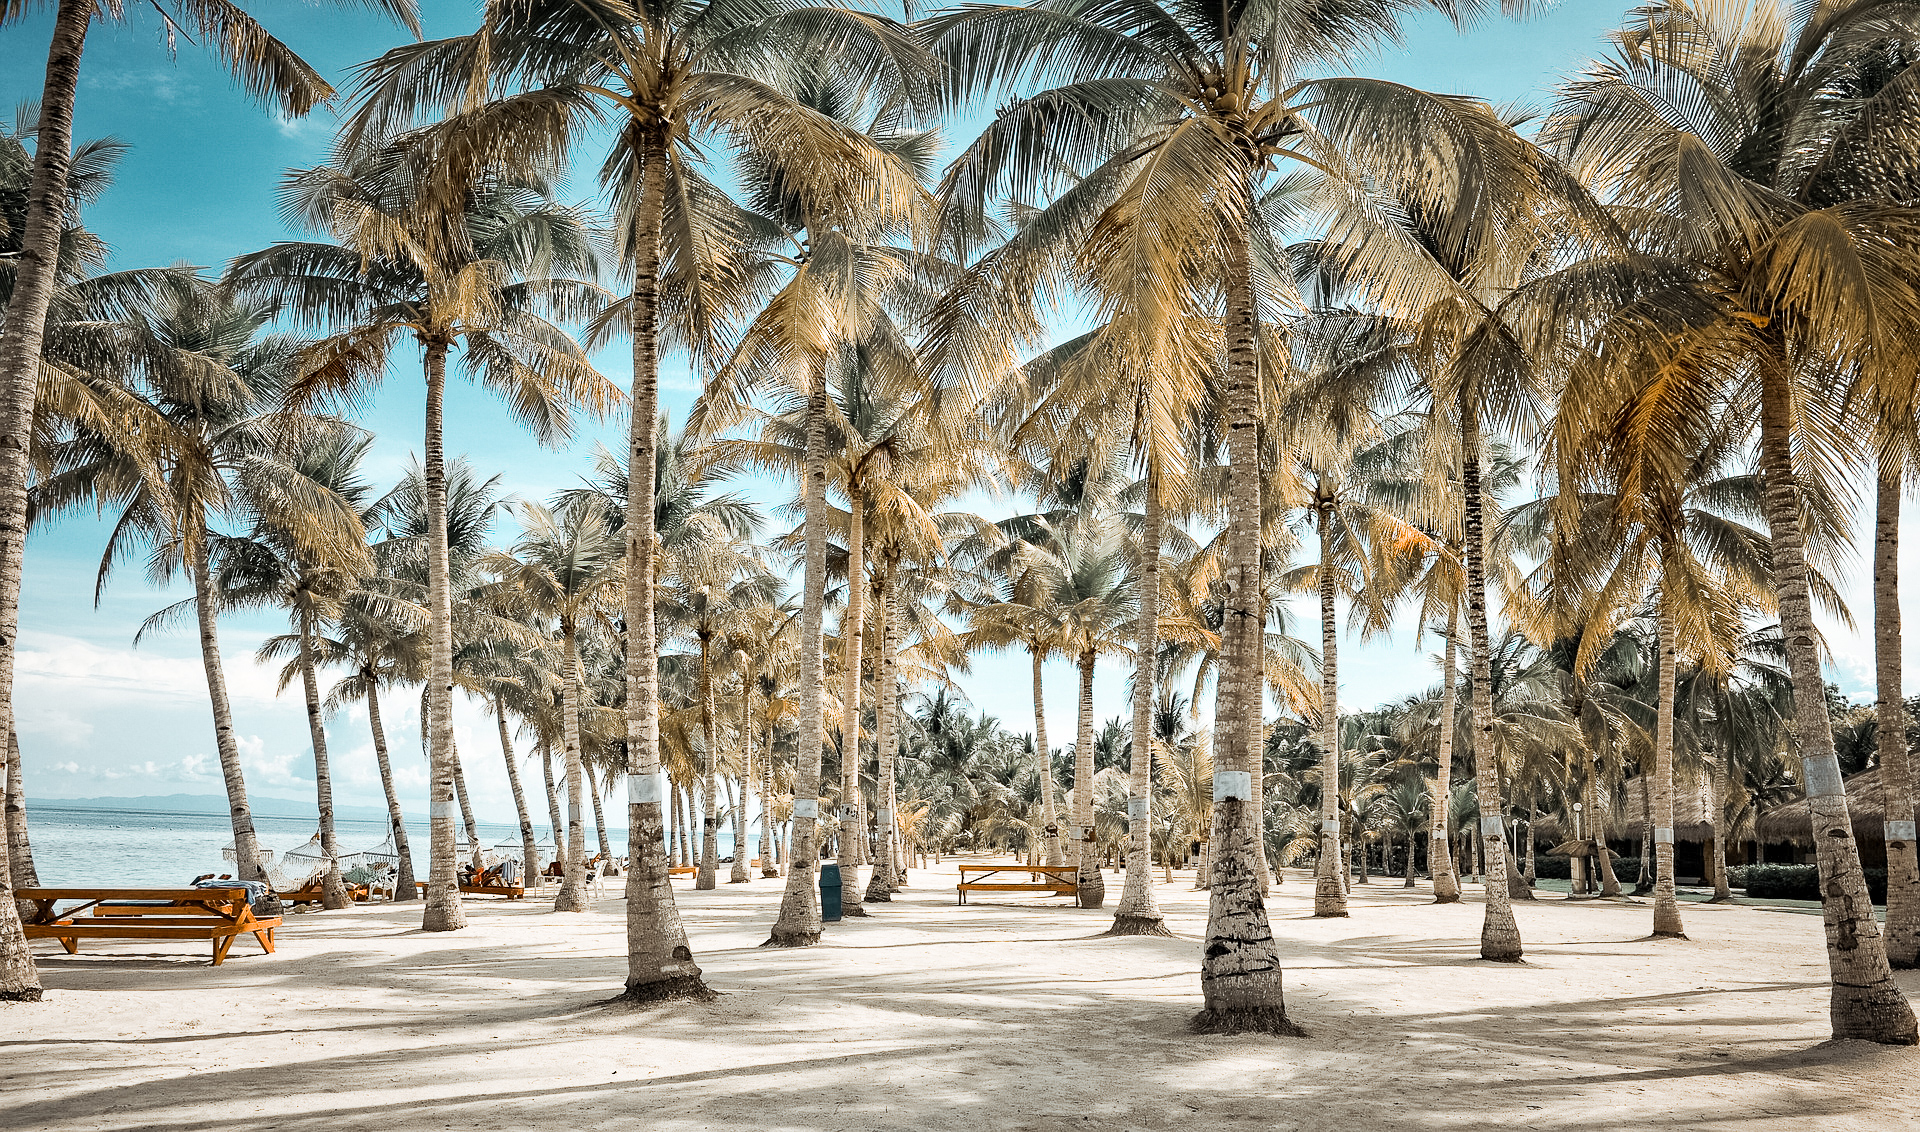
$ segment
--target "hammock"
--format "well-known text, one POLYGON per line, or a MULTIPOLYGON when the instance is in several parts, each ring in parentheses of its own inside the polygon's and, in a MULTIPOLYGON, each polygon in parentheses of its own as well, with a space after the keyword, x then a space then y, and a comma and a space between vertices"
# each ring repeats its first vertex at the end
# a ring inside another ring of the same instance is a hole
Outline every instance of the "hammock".
MULTIPOLYGON (((524 846, 520 838, 511 838, 502 841, 494 847, 494 853, 498 859, 507 859, 520 860, 524 854, 524 846)), ((557 858, 557 848, 552 842, 536 840, 535 848, 539 866, 543 870, 557 858)))

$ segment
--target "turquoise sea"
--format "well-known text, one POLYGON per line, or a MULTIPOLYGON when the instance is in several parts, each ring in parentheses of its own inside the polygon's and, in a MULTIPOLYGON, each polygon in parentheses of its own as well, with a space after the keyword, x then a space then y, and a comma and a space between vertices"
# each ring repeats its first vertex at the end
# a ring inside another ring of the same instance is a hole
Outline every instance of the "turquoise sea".
MULTIPOLYGON (((203 873, 232 872, 233 864, 221 858, 221 849, 232 842, 230 821, 222 814, 83 808, 29 801, 28 818, 33 855, 41 884, 51 886, 135 885, 150 886, 182 885, 203 873)), ((260 845, 280 853, 299 847, 317 832, 314 818, 254 817, 260 845)), ((336 819, 336 834, 343 852, 370 850, 383 843, 388 831, 384 820, 336 819)), ((428 840, 426 822, 407 821, 417 874, 425 876, 428 840)), ((481 840, 488 848, 518 836, 517 826, 479 821, 481 840)), ((609 830, 616 852, 623 851, 625 830, 609 830)), ((536 836, 543 842, 551 842, 551 830, 543 823, 536 826, 536 836)), ((590 853, 595 851, 596 840, 590 824, 587 836, 590 853)), ((722 856, 730 851, 729 837, 721 836, 722 856)))

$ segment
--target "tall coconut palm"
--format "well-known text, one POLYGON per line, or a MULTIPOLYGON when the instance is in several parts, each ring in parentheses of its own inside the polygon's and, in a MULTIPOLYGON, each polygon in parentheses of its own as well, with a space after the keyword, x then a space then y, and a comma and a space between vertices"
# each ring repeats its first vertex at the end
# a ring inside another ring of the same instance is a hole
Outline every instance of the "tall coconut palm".
POLYGON ((463 928, 453 856, 454 761, 451 749, 452 671, 452 598, 448 556, 443 421, 447 365, 455 350, 468 375, 505 397, 511 413, 548 442, 566 438, 576 404, 601 412, 618 396, 573 340, 547 317, 584 317, 598 310, 599 291, 577 279, 596 270, 584 223, 577 213, 549 203, 544 185, 534 178, 477 177, 452 207, 433 197, 401 146, 347 146, 336 165, 292 171, 282 191, 289 210, 337 243, 285 242, 234 260, 226 280, 241 293, 267 298, 295 321, 335 331, 310 352, 289 397, 294 403, 353 400, 386 378, 388 355, 404 336, 420 347, 426 386, 423 467, 428 534, 426 552, 430 647, 426 718, 432 775, 432 854, 423 928, 436 931, 463 928))
POLYGON ((88 503, 116 514, 97 582, 103 587, 114 566, 141 545, 149 548, 150 571, 165 578, 186 571, 195 595, 149 620, 142 634, 189 613, 195 616, 213 713, 216 746, 227 788, 236 857, 243 878, 264 880, 219 648, 217 619, 224 606, 217 578, 223 555, 234 543, 218 527, 225 519, 244 524, 268 515, 287 524, 291 547, 315 561, 346 561, 364 545, 364 530, 353 505, 302 472, 297 461, 303 449, 340 425, 276 411, 277 398, 296 373, 301 342, 284 336, 262 334, 272 315, 267 308, 238 303, 206 282, 182 273, 151 314, 129 316, 119 329, 123 381, 130 398, 144 405, 152 428, 144 444, 117 447, 112 436, 80 427, 48 457, 53 471, 35 486, 35 514, 50 517, 88 503))
MULTIPOLYGON (((681 341, 704 348, 758 281, 746 265, 759 238, 752 225, 701 172, 707 145, 769 155, 787 170, 812 170, 815 187, 840 200, 869 200, 871 145, 794 97, 795 77, 830 57, 851 88, 872 77, 897 90, 927 73, 917 49, 897 24, 868 14, 767 0, 698 3, 666 9, 637 8, 618 0, 543 0, 491 9, 475 34, 390 52, 369 67, 360 129, 392 133, 435 111, 450 114, 443 151, 527 160, 563 150, 584 120, 605 109, 617 123, 603 173, 617 207, 620 261, 632 291, 621 312, 632 341, 633 375, 629 436, 627 656, 655 656, 652 620, 653 558, 646 543, 652 506, 658 371, 663 329, 682 333, 681 341)), ((629 998, 647 1000, 704 993, 657 849, 663 826, 653 779, 658 772, 657 671, 630 664, 628 751, 635 783, 630 795, 629 998)), ((809 818, 801 823, 802 842, 813 836, 809 818)))
MULTIPOLYGON (((996 229, 988 208, 1002 199, 1051 199, 1024 220, 1011 241, 982 259, 948 308, 962 314, 934 337, 934 364, 939 371, 993 374, 1012 370, 1010 354, 1032 336, 1034 302, 1063 269, 1078 265, 1115 308, 1219 320, 1231 498, 1225 561, 1231 608, 1220 719, 1230 774, 1256 770, 1261 728, 1264 590, 1260 565, 1259 297, 1277 292, 1256 251, 1259 209, 1279 165, 1298 156, 1329 170, 1394 150, 1395 160, 1365 161, 1371 176, 1393 178, 1408 170, 1402 159, 1420 148, 1477 172, 1458 135, 1473 128, 1452 102, 1365 80, 1300 80, 1303 75, 1338 65, 1378 37, 1390 36, 1410 4, 1339 3, 1332 12, 1265 5, 1202 17, 1152 4, 1093 10, 1062 0, 1026 8, 966 5, 931 21, 929 31, 951 74, 955 102, 1041 85, 1052 88, 1011 103, 947 173, 944 233, 957 242, 978 243, 996 229)), ((1252 800, 1222 794, 1209 937, 1202 971, 1208 1006, 1196 1023, 1206 1028, 1287 1030, 1278 966, 1259 893, 1252 800)), ((1482 5, 1447 4, 1457 14, 1482 5)))
POLYGON ((555 911, 585 911, 585 832, 582 810, 585 786, 581 741, 581 713, 584 694, 580 638, 609 616, 609 607, 625 582, 625 562, 620 556, 620 541, 598 499, 575 497, 557 511, 524 501, 511 508, 523 531, 510 550, 484 555, 480 564, 517 593, 531 611, 554 622, 559 634, 565 769, 568 796, 566 876, 555 901, 555 911))
POLYGON ((1835 375, 1859 373, 1882 390, 1910 385, 1920 305, 1904 281, 1920 270, 1920 222, 1900 198, 1854 199, 1853 181, 1878 166, 1912 171, 1912 137, 1882 128, 1879 104, 1900 105, 1906 84, 1894 84, 1879 101, 1855 99, 1842 81, 1888 32, 1913 16, 1867 0, 1787 8, 1775 0, 1711 6, 1675 0, 1649 5, 1615 36, 1619 56, 1596 63, 1585 78, 1570 85, 1545 137, 1582 173, 1629 208, 1638 247, 1672 267, 1641 307, 1664 317, 1630 328, 1637 337, 1659 337, 1667 360, 1703 374, 1741 374, 1759 408, 1758 460, 1772 542, 1773 575, 1796 700, 1796 733, 1822 875, 1834 1036, 1895 1043, 1916 1042, 1916 1016, 1894 980, 1860 867, 1825 702, 1812 605, 1802 484, 1819 484, 1823 464, 1844 458, 1848 438, 1831 435, 1817 406, 1833 404, 1835 375), (1693 92, 1678 107, 1671 91, 1693 92))
MULTIPOLYGON (((0 546, 0 697, 0 734, 14 732, 12 698, 29 480, 27 435, 34 422, 47 320, 64 270, 62 244, 70 229, 71 179, 74 173, 73 124, 81 61, 88 29, 96 18, 125 19, 125 8, 82 0, 63 0, 56 4, 37 123, 31 174, 20 225, 7 224, 8 234, 18 231, 19 253, 7 270, 7 305, 0 319, 0 437, 0 546)), ((332 89, 317 72, 231 0, 197 0, 153 6, 166 29, 194 29, 252 95, 297 118, 330 96, 332 89)), ((22 941, 0 920, 0 995, 38 996, 22 941)), ((413 31, 419 27, 412 0, 371 0, 370 7, 388 12, 413 31)), ((0 9, 0 26, 15 23, 40 6, 14 3, 0 9)), ((250 827, 250 819, 235 814, 236 824, 250 827)))
MULTIPOLYGON (((295 624, 294 634, 267 639, 255 656, 260 662, 291 656, 279 679, 281 691, 297 677, 302 686, 314 761, 321 850, 326 860, 321 906, 337 910, 349 905, 339 865, 329 750, 318 674, 325 632, 341 617, 346 602, 354 596, 375 597, 358 585, 373 563, 365 546, 344 547, 348 556, 321 560, 301 551, 304 540, 294 529, 311 521, 306 515, 268 512, 256 516, 251 531, 230 541, 220 565, 219 581, 223 602, 230 608, 277 606, 286 610, 295 624)), ((354 509, 364 528, 370 487, 359 471, 373 438, 357 430, 342 429, 310 446, 294 461, 297 471, 354 509)))

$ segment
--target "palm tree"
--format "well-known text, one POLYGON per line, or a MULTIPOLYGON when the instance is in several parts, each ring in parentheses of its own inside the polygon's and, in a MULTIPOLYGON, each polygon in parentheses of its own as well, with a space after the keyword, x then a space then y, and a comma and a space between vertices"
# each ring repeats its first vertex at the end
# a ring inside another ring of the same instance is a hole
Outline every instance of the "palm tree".
MULTIPOLYGON (((70 231, 71 176, 88 176, 90 155, 73 152, 73 122, 81 60, 89 27, 96 16, 122 18, 123 8, 84 0, 61 0, 56 4, 37 123, 31 177, 19 228, 8 222, 8 234, 18 230, 19 256, 10 265, 4 320, 0 322, 0 433, 17 439, 29 431, 34 420, 48 315, 70 258, 61 247, 70 231)), ((331 88, 313 68, 229 0, 195 0, 154 6, 168 30, 191 27, 210 46, 252 95, 298 118, 332 94, 331 88)), ((0 647, 0 733, 13 734, 12 696, 22 568, 29 488, 28 444, 0 443, 0 529, 9 532, 0 545, 0 647)), ((31 962, 14 957, 14 935, 0 922, 0 944, 6 968, 0 994, 27 994, 33 989, 31 962)), ((412 0, 372 0, 371 6, 387 12, 413 31, 419 28, 412 0)), ((15 22, 39 6, 16 3, 0 9, 0 26, 15 22)), ((250 826, 250 818, 236 812, 236 826, 250 826)))
MULTIPOLYGON (((293 634, 267 639, 255 656, 263 662, 292 655, 279 680, 281 691, 297 677, 302 685, 314 759, 321 849, 326 861, 321 906, 338 910, 349 905, 339 865, 329 753, 318 674, 325 631, 340 618, 350 597, 373 597, 357 585, 372 563, 365 546, 343 547, 349 554, 329 560, 303 553, 296 527, 309 521, 305 515, 269 512, 258 516, 249 534, 229 541, 218 572, 222 602, 231 609, 273 605, 285 608, 296 626, 293 634)), ((360 465, 372 443, 371 435, 343 428, 301 452, 295 460, 295 470, 351 507, 365 529, 370 487, 360 474, 360 465)))
POLYGON ((389 353, 408 334, 421 348, 426 386, 423 475, 429 529, 426 550, 430 653, 426 687, 434 830, 423 929, 437 931, 464 927, 453 858, 452 613, 446 523, 447 488, 442 425, 447 363, 456 346, 469 375, 505 396, 511 412, 546 442, 565 439, 575 404, 602 412, 618 395, 591 367, 580 347, 546 317, 590 316, 598 307, 598 290, 575 279, 596 269, 581 216, 547 202, 545 186, 533 178, 476 178, 451 209, 429 196, 401 147, 348 147, 337 165, 292 171, 282 195, 311 228, 332 233, 337 243, 288 242, 235 259, 226 278, 240 293, 269 299, 298 323, 335 327, 335 334, 310 350, 290 401, 351 401, 385 378, 389 353))
POLYGON ((151 550, 149 572, 167 578, 184 569, 194 585, 194 595, 147 620, 141 635, 192 611, 196 619, 213 714, 216 747, 227 787, 236 858, 244 879, 264 879, 235 735, 218 640, 217 619, 224 606, 218 580, 224 554, 236 544, 215 527, 222 519, 271 519, 284 525, 291 548, 315 561, 348 561, 364 546, 364 530, 351 503, 301 471, 300 452, 341 426, 336 423, 274 411, 278 394, 295 375, 301 343, 283 336, 260 334, 272 315, 265 307, 241 305, 198 278, 180 274, 152 314, 129 316, 119 328, 126 395, 143 406, 152 432, 139 447, 116 446, 113 436, 80 426, 48 456, 51 472, 35 486, 35 517, 51 517, 87 503, 118 513, 98 570, 100 587, 116 564, 144 543, 151 550))
MULTIPOLYGON (((663 328, 704 349, 758 281, 746 262, 759 240, 753 226, 701 172, 704 146, 769 155, 781 169, 809 171, 823 199, 870 200, 872 147, 852 131, 794 98, 795 74, 834 58, 850 89, 870 75, 899 90, 927 72, 903 28, 879 17, 835 8, 797 8, 780 0, 704 2, 668 9, 637 9, 615 0, 545 0, 493 9, 473 36, 393 50, 368 68, 366 109, 355 127, 373 133, 396 131, 423 114, 444 109, 452 116, 422 160, 448 166, 457 185, 460 163, 436 162, 442 153, 536 161, 565 147, 577 123, 604 108, 615 118, 613 150, 602 166, 617 206, 620 260, 633 289, 622 310, 632 341, 633 375, 629 437, 627 649, 630 658, 656 655, 651 610, 654 579, 646 525, 654 505, 653 462, 636 456, 654 452, 659 360, 663 328), (498 93, 477 107, 468 92, 498 93)), ((663 824, 651 783, 658 771, 657 671, 646 665, 628 665, 630 820, 628 997, 643 1000, 704 994, 657 850, 663 824)), ((800 820, 800 844, 810 842, 813 818, 800 820)))
POLYGON ((1710 381, 1727 374, 1749 375, 1759 417, 1759 455, 1781 625, 1797 702, 1796 733, 1822 876, 1835 1037, 1914 1043, 1916 1016, 1893 978, 1860 867, 1824 699, 1801 501, 1807 484, 1819 488, 1820 462, 1802 455, 1811 450, 1830 462, 1847 450, 1812 408, 1833 403, 1833 375, 1857 373, 1883 391, 1910 387, 1920 310, 1904 282, 1920 270, 1920 245, 1910 238, 1912 211, 1885 198, 1852 201, 1851 182, 1863 168, 1910 169, 1908 138, 1879 129, 1875 100, 1854 98, 1845 81, 1883 40, 1887 5, 1861 0, 1787 10, 1775 0, 1703 7, 1677 0, 1645 7, 1616 37, 1623 57, 1601 61, 1569 89, 1544 138, 1631 212, 1636 247, 1670 267, 1635 306, 1656 316, 1625 332, 1654 355, 1710 381), (1678 111, 1668 90, 1700 92, 1678 111))
POLYGON ((516 503, 511 508, 523 531, 511 550, 484 555, 480 564, 513 590, 532 612, 555 623, 561 643, 561 683, 565 768, 568 797, 566 876, 555 901, 555 911, 585 911, 585 831, 581 813, 585 787, 581 740, 581 712, 584 692, 580 640, 583 631, 592 631, 597 621, 607 618, 610 598, 625 582, 625 564, 619 555, 620 539, 610 526, 605 508, 594 497, 573 498, 556 511, 531 502, 516 503))

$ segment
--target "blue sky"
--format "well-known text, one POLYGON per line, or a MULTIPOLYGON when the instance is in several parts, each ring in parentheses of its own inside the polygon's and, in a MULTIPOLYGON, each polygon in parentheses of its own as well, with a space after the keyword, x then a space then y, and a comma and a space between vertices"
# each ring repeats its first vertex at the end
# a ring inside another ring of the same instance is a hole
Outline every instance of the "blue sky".
MULTIPOLYGON (((30 542, 22 617, 23 649, 16 699, 30 795, 44 798, 219 792, 198 650, 190 634, 177 633, 130 645, 141 618, 182 595, 152 589, 134 566, 114 577, 96 609, 92 577, 104 534, 101 524, 81 518, 35 536, 30 542)), ((171 58, 150 8, 131 4, 129 25, 97 25, 89 40, 79 94, 77 137, 115 136, 131 144, 113 189, 89 214, 89 225, 113 244, 115 268, 186 262, 217 269, 232 256, 293 235, 276 215, 274 189, 284 169, 321 160, 334 124, 327 110, 290 122, 254 105, 198 47, 183 41, 171 58)), ((1576 0, 1524 24, 1490 20, 1461 36, 1436 17, 1411 24, 1404 44, 1386 46, 1360 70, 1429 89, 1544 105, 1551 83, 1603 50, 1603 35, 1631 5, 1613 0, 1576 0)), ((281 626, 265 616, 228 621, 222 629, 251 788, 264 797, 311 800, 312 762, 303 716, 295 695, 275 695, 272 674, 251 663, 252 648, 281 626)), ((539 449, 482 391, 456 385, 448 404, 449 451, 469 453, 485 472, 503 472, 509 491, 536 498, 577 479, 597 438, 619 446, 624 420, 587 423, 568 452, 539 449)), ((364 12, 331 13, 304 5, 263 4, 254 9, 278 34, 342 87, 351 66, 403 41, 404 32, 364 12)), ((377 482, 392 481, 417 451, 422 407, 417 370, 403 353, 392 378, 360 418, 379 438, 369 468, 377 482)), ((1415 692, 1436 679, 1435 665, 1402 639, 1343 649, 1343 699, 1363 707, 1415 692)), ((985 656, 961 682, 975 704, 1019 729, 1031 726, 1025 658, 985 656)), ((480 808, 489 817, 506 818, 512 811, 490 720, 463 706, 456 731, 480 808)), ((41 14, 0 30, 0 98, 10 105, 38 94, 50 17, 41 14)), ((376 804, 380 795, 362 711, 335 716, 329 727, 341 803, 376 804)), ((424 798, 425 773, 417 754, 417 701, 400 695, 387 709, 406 800, 417 807, 424 798)), ((1050 738, 1071 737, 1075 695, 1071 668, 1058 663, 1048 668, 1050 738)), ((1837 677, 1856 696, 1871 688, 1865 638, 1836 631, 1837 677)), ((429 2, 425 14, 428 36, 462 33, 477 20, 478 4, 429 2)), ((663 373, 665 406, 681 419, 697 388, 683 363, 674 358, 663 373)), ((1103 663, 1095 695, 1100 719, 1121 713, 1125 670, 1103 663)), ((630 376, 619 346, 601 358, 606 373, 624 387, 630 376)), ((1864 616, 1868 590, 1858 578, 1847 586, 1864 616)))

